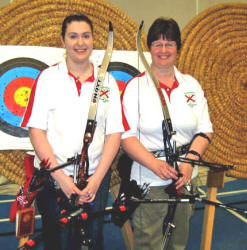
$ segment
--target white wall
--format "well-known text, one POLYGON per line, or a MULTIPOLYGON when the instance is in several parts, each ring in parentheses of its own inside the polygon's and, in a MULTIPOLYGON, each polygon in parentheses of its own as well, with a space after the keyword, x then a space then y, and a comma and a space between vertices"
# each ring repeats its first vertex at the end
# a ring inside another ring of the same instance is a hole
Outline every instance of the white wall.
POLYGON ((144 20, 145 25, 144 29, 147 31, 152 22, 158 17, 162 16, 174 18, 178 23, 182 30, 189 22, 192 18, 200 12, 214 5, 229 2, 242 2, 247 3, 247 0, 187 0, 107 0, 125 12, 131 17, 138 23, 144 20))

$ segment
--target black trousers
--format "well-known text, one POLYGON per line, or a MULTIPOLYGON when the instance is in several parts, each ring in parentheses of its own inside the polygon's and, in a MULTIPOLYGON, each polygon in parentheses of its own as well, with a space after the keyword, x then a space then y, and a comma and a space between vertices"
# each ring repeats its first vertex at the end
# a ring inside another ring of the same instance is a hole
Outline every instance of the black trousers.
MULTIPOLYGON (((73 223, 68 224, 70 225, 63 226, 59 223, 59 219, 61 216, 61 210, 66 209, 67 211, 71 210, 71 205, 68 200, 60 189, 55 189, 53 181, 49 180, 45 185, 44 189, 38 193, 36 200, 38 209, 42 217, 42 225, 44 245, 44 250, 80 250, 82 244, 81 240, 80 231, 77 225, 73 223), (58 197, 62 198, 63 201, 60 205, 58 202, 58 197)), ((99 216, 88 220, 88 231, 89 237, 92 241, 92 247, 89 247, 90 250, 104 250, 103 235, 104 216, 99 216)), ((110 170, 104 178, 98 191, 95 199, 91 205, 90 211, 101 211, 105 208, 107 201, 109 191, 110 177, 110 170)))

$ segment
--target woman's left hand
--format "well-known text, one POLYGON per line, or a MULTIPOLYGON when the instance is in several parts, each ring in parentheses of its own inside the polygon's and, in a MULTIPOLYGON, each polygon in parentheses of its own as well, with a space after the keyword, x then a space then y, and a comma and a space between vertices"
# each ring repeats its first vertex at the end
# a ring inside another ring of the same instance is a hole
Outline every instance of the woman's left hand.
POLYGON ((87 185, 82 191, 83 195, 80 196, 79 200, 79 204, 88 203, 92 202, 95 199, 96 195, 97 192, 101 182, 100 181, 96 179, 94 175, 91 175, 87 180, 88 184, 87 185))
POLYGON ((178 166, 179 168, 179 172, 183 175, 177 180, 176 184, 176 188, 177 190, 179 189, 186 184, 190 184, 192 175, 193 167, 192 168, 191 164, 186 163, 182 163, 178 166))

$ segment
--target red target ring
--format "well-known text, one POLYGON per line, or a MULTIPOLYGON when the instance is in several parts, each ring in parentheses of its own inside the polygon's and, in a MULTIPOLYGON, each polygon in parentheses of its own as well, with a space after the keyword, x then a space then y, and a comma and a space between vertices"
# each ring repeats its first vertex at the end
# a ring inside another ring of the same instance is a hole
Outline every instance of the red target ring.
POLYGON ((4 94, 4 102, 9 111, 13 113, 14 115, 23 117, 26 108, 32 85, 34 81, 35 80, 29 77, 19 77, 10 82, 6 88, 4 94))
POLYGON ((3 132, 16 137, 28 137, 28 133, 27 129, 19 127, 21 122, 28 102, 28 100, 32 85, 40 72, 42 70, 49 66, 38 60, 31 58, 21 57, 23 58, 17 58, 11 59, 0 64, 0 130, 3 132))

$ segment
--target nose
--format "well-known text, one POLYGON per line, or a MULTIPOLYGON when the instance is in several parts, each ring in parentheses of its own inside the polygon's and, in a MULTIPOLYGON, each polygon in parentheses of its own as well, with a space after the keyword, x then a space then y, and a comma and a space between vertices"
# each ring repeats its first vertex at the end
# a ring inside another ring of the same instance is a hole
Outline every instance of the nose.
POLYGON ((162 52, 166 52, 167 50, 167 48, 165 44, 164 43, 161 49, 162 52))
POLYGON ((85 44, 84 43, 84 39, 83 38, 79 36, 78 40, 78 44, 81 45, 85 44))

